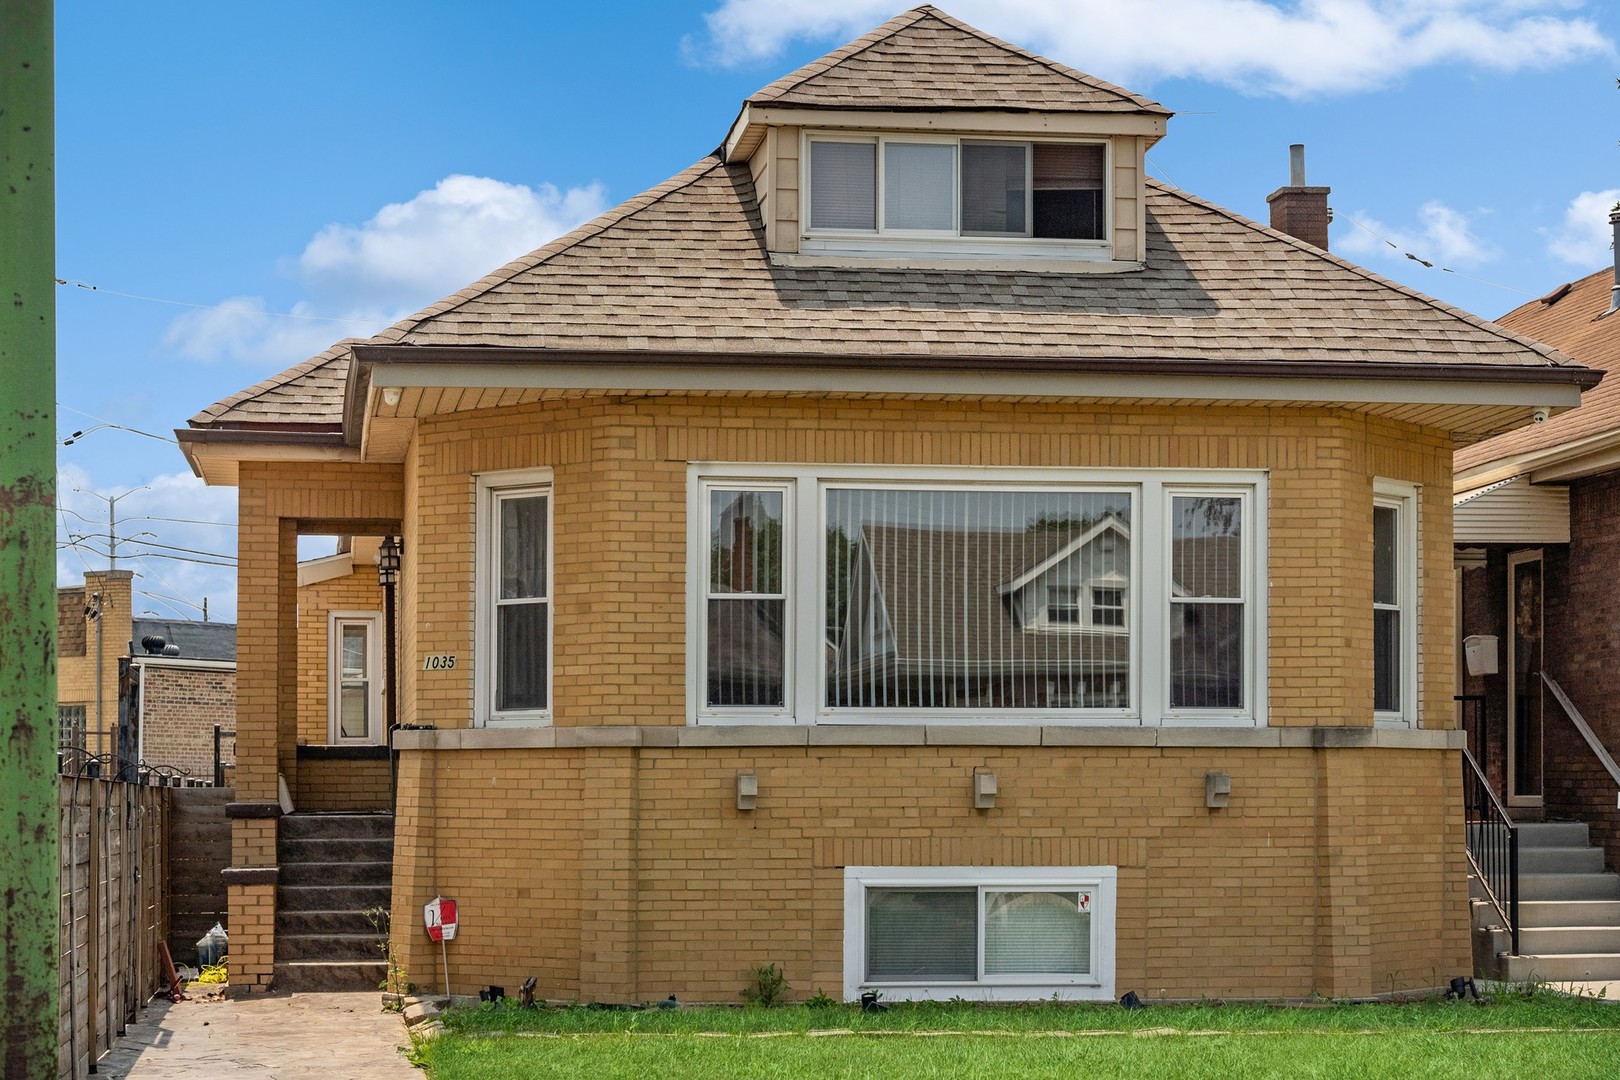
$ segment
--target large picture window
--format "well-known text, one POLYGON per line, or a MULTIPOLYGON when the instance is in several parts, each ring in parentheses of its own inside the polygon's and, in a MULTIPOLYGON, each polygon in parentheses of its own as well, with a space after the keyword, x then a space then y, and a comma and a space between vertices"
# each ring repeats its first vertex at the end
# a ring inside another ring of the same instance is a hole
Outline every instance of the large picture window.
POLYGON ((1262 720, 1256 671, 1264 655, 1256 585, 1264 549, 1255 474, 1087 475, 1021 470, 990 478, 919 467, 883 470, 882 480, 855 467, 693 466, 692 714, 700 722, 870 723, 915 720, 1254 724, 1262 720))
POLYGON ((891 998, 907 999, 961 996, 991 1000, 1015 1000, 1056 996, 1075 999, 1112 997, 1115 869, 1111 867, 1026 868, 924 867, 848 867, 845 878, 845 997, 851 999, 872 988, 891 998))
POLYGON ((549 720, 551 661, 551 495, 549 483, 522 480, 546 474, 523 473, 481 477, 479 482, 478 643, 477 653, 478 717, 484 722, 549 720))

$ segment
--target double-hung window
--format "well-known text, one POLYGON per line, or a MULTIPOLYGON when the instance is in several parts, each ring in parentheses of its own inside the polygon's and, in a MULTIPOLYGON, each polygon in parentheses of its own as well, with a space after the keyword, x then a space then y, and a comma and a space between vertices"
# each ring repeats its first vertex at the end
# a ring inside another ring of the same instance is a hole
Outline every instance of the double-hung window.
POLYGON ((866 234, 882 237, 978 238, 1100 242, 1106 239, 1106 147, 1103 143, 996 140, 945 136, 825 134, 807 138, 807 236, 866 234))
POLYGON ((896 1000, 960 996, 985 1000, 1025 1000, 1034 998, 1111 999, 1113 991, 1115 867, 853 867, 845 868, 845 997, 850 1000, 871 989, 896 1000))
POLYGON ((486 474, 478 478, 477 614, 476 717, 480 722, 549 722, 551 705, 551 493, 549 471, 486 474))
POLYGON ((1417 534, 1415 487, 1408 484, 1380 479, 1375 480, 1372 522, 1373 562, 1373 702, 1375 722, 1410 725, 1416 717, 1416 592, 1417 534))
POLYGON ((990 474, 923 467, 693 465, 689 572, 690 710, 695 723, 889 723, 914 722, 1260 723, 1264 625, 1258 589, 1264 546, 1260 473, 1081 473, 1064 470, 1008 470, 990 474))

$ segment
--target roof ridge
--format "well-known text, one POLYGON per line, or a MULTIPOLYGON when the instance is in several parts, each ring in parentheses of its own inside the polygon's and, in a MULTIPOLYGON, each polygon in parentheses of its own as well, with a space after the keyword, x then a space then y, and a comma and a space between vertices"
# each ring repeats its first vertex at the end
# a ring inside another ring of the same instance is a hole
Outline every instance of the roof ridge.
POLYGON ((345 358, 350 346, 368 340, 360 337, 345 337, 313 356, 301 361, 207 407, 189 419, 188 424, 192 426, 206 426, 219 416, 247 402, 263 396, 287 384, 312 373, 320 368, 345 358))
POLYGON ((715 168, 725 166, 716 151, 662 182, 623 202, 563 235, 501 266, 461 289, 419 311, 396 322, 372 337, 369 341, 376 343, 381 339, 398 342, 433 319, 447 313, 619 224, 700 180, 715 168))
POLYGON ((1215 213, 1252 230, 1283 241, 1304 252, 1320 257, 1361 278, 1394 290, 1433 309, 1500 338, 1530 349, 1546 358, 1551 366, 1585 367, 1580 362, 1556 349, 1377 273, 1327 250, 1319 248, 1282 231, 1271 228, 1243 215, 1151 177, 1144 177, 1147 187, 1171 195, 1215 213))
POLYGON ((930 14, 941 14, 929 5, 921 5, 902 12, 860 37, 805 64, 768 84, 745 99, 751 101, 771 90, 773 98, 781 96, 900 32, 914 25, 930 14), (792 82, 787 82, 802 73, 802 77, 792 82))

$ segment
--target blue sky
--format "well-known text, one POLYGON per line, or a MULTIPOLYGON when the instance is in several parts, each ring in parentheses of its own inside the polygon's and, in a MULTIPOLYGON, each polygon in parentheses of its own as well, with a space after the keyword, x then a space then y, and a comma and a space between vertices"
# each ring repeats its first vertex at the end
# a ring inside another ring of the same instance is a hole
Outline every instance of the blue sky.
MULTIPOLYGON (((57 161, 60 432, 106 426, 59 450, 62 584, 105 562, 109 498, 118 498, 121 567, 137 570, 137 611, 196 618, 205 596, 213 618, 235 617, 233 571, 234 515, 235 490, 203 488, 164 436, 209 404, 307 357, 342 336, 370 333, 679 171, 717 146, 746 94, 898 14, 899 4, 853 0, 608 0, 595 4, 374 2, 138 5, 71 1, 57 5, 57 161)), ((1289 143, 1306 143, 1310 183, 1332 186, 1334 252, 1488 318, 1609 263, 1607 211, 1620 197, 1620 6, 1567 0, 956 0, 939 6, 980 28, 1156 99, 1178 113, 1149 161, 1155 177, 1262 221, 1266 194, 1287 181, 1289 143)))

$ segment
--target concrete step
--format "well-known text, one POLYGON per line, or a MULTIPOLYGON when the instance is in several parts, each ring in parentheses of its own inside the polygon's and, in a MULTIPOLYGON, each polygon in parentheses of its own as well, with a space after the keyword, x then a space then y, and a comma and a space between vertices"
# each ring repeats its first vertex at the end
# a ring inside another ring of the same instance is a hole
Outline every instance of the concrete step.
POLYGON ((387 885, 307 885, 279 885, 277 892, 277 912, 351 911, 360 912, 374 908, 388 908, 392 889, 387 885))
POLYGON ((318 910, 314 911, 278 911, 276 924, 278 938, 284 934, 347 934, 383 936, 379 927, 385 927, 387 923, 386 913, 375 920, 363 910, 318 910))
POLYGON ((1520 923, 1523 928, 1586 926, 1584 927, 1620 927, 1620 900, 1527 901, 1520 899, 1520 923))
POLYGON ((1520 954, 1546 956, 1572 954, 1620 953, 1620 927, 1520 927, 1520 954))
POLYGON ((1525 982, 1607 981, 1620 979, 1620 953, 1593 953, 1549 956, 1523 955, 1503 957, 1500 977, 1508 981, 1525 982))
POLYGON ((374 934, 285 934, 278 932, 275 941, 276 960, 285 961, 372 962, 383 958, 383 952, 380 946, 381 938, 374 934))
POLYGON ((391 837, 329 838, 290 839, 283 836, 278 843, 278 861, 284 864, 290 862, 311 862, 324 863, 350 861, 388 862, 392 860, 393 843, 391 837))
POLYGON ((1565 847, 1539 846, 1519 849, 1519 866, 1521 874, 1564 873, 1602 873, 1605 868, 1603 849, 1593 847, 1565 847))
POLYGON ((273 989, 277 991, 321 992, 378 990, 386 977, 386 964, 380 959, 374 962, 279 961, 275 964, 273 989))
POLYGON ((296 840, 321 839, 393 838, 394 816, 386 813, 296 813, 279 818, 278 835, 283 838, 296 840))
POLYGON ((1590 847, 1588 824, 1579 822, 1523 822, 1517 824, 1521 857, 1527 847, 1590 847))
POLYGON ((279 882, 288 885, 334 885, 388 886, 391 882, 392 863, 388 862, 361 862, 357 861, 326 863, 292 862, 283 861, 280 866, 279 882))
POLYGON ((1520 874, 1520 900, 1620 900, 1620 877, 1612 873, 1560 873, 1520 874))

